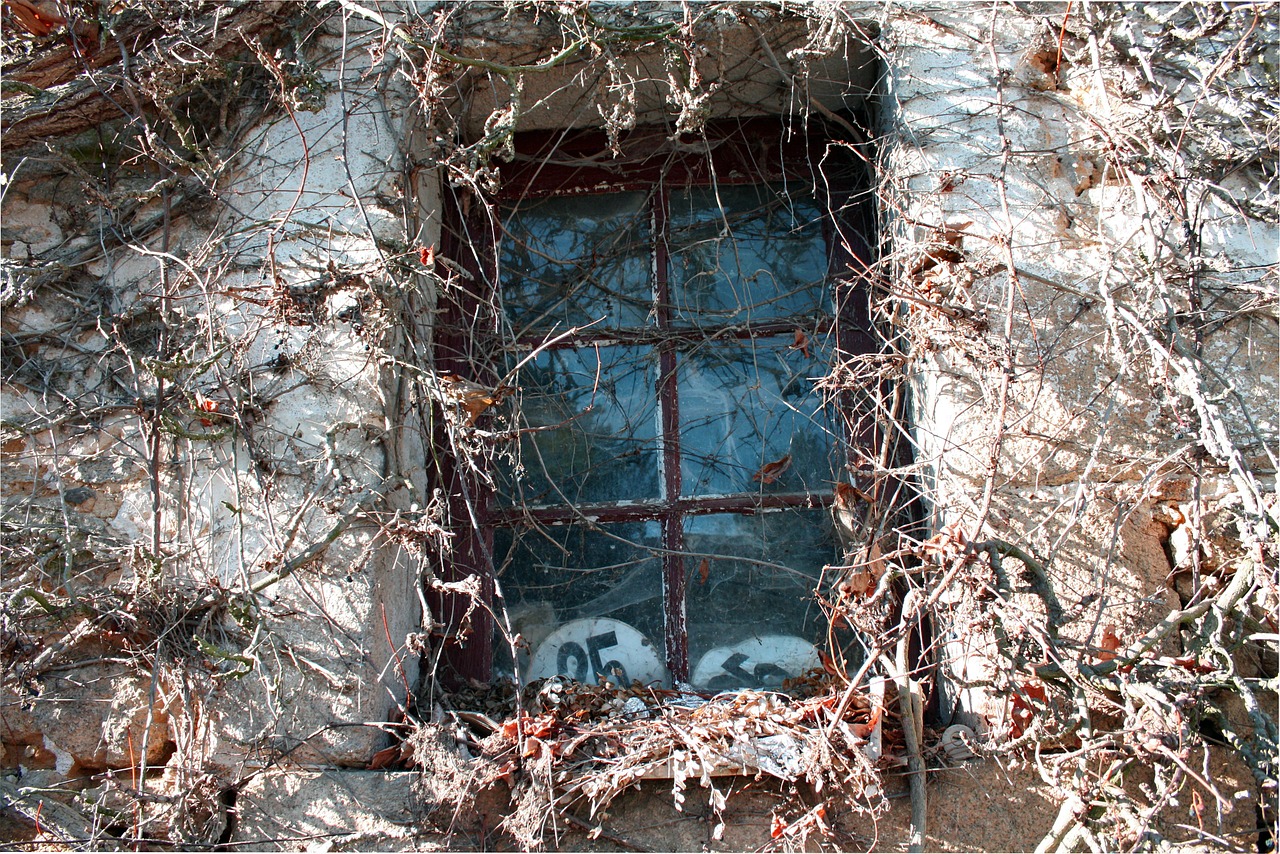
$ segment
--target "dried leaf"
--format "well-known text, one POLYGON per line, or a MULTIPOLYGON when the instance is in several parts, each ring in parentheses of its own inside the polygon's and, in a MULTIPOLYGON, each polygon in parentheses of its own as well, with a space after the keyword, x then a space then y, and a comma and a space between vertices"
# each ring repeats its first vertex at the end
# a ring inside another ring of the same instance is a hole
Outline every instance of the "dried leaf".
POLYGON ((500 402, 514 390, 504 385, 492 389, 464 379, 456 374, 448 374, 441 377, 446 393, 467 415, 466 426, 473 426, 480 415, 492 406, 500 402))
POLYGON ((435 257, 435 247, 433 245, 429 247, 419 247, 419 260, 422 266, 430 268, 434 267, 435 257))
POLYGON ((835 502, 840 506, 847 509, 855 507, 859 501, 871 504, 875 503, 874 497, 856 486, 838 481, 834 487, 835 502))
POLYGON ((1099 661, 1108 661, 1117 658, 1116 652, 1122 648, 1122 642, 1116 631, 1115 624, 1108 624, 1104 628, 1099 644, 1102 651, 1098 654, 1099 661))
POLYGON ((1193 656, 1188 656, 1184 657, 1163 657, 1156 660, 1160 663, 1166 663, 1175 666, 1181 667, 1196 673, 1206 674, 1215 672, 1216 668, 1210 665, 1206 665, 1193 656))
POLYGON ((968 538, 959 522, 953 522, 943 528, 935 535, 920 545, 920 553, 925 556, 935 554, 940 556, 957 555, 963 552, 968 542, 968 538))
POLYGON ((765 464, 752 476, 752 480, 767 485, 776 482, 785 471, 790 467, 793 458, 789 453, 776 460, 765 464))
POLYGON ((869 738, 874 732, 881 719, 883 707, 877 706, 866 724, 853 724, 851 728, 852 732, 857 738, 865 740, 869 738))
POLYGON ((1037 712, 1032 700, 1047 704, 1047 691, 1042 684, 1032 682, 1022 684, 1013 693, 1010 706, 1010 715, 1011 737, 1017 738, 1024 734, 1031 724, 1037 712))
POLYGON ((698 571, 699 583, 704 585, 708 582, 710 567, 708 558, 703 558, 698 567, 698 571))
POLYGON ((810 358, 809 341, 806 333, 799 329, 795 329, 795 335, 794 342, 787 348, 791 350, 799 350, 806 359, 810 358))
POLYGON ((787 823, 779 816, 775 814, 772 818, 770 835, 772 839, 777 839, 785 833, 788 827, 787 823))
POLYGON ((873 540, 870 545, 868 552, 868 560, 869 570, 873 578, 878 582, 880 578, 885 574, 886 568, 883 558, 883 553, 878 540, 873 540))
POLYGON ((841 590, 848 598, 861 598, 867 596, 873 589, 875 585, 875 580, 868 569, 855 569, 848 573, 841 583, 841 590))
POLYGON ((56 11, 56 5, 46 0, 5 0, 4 5, 13 15, 19 25, 30 34, 38 37, 47 36, 66 23, 67 19, 56 11))
POLYGON ((402 755, 402 746, 397 744, 378 751, 372 756, 367 765, 367 770, 378 770, 390 767, 400 760, 402 755))

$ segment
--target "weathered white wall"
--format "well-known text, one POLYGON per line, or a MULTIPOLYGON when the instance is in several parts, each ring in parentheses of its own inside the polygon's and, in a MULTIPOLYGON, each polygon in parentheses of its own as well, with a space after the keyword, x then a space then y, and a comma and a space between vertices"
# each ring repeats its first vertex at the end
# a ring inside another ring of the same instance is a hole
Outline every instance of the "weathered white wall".
MULTIPOLYGON (((887 159, 895 242, 907 271, 894 284, 918 302, 907 305, 918 461, 924 464, 936 527, 957 523, 973 538, 990 489, 986 533, 1024 546, 1045 563, 1067 616, 1062 636, 1096 646, 1109 625, 1128 644, 1179 606, 1165 549, 1169 507, 1188 500, 1192 453, 1201 425, 1183 384, 1138 331, 1145 325, 1162 335, 1161 312, 1179 313, 1187 336, 1193 326, 1185 274, 1195 260, 1203 261, 1206 289, 1230 280, 1272 294, 1279 233, 1274 219, 1245 217, 1201 186, 1189 190, 1193 211, 1180 213, 1171 200, 1172 181, 1155 154, 1138 164, 1107 144, 1151 121, 1149 109, 1159 94, 1133 68, 1065 63, 1055 76, 1043 67, 1057 53, 1052 19, 954 8, 926 18, 896 17, 887 29, 886 126, 893 140, 887 159), (917 258, 951 244, 964 255, 911 276, 917 258), (1200 231, 1201 259, 1187 258, 1184 228, 1200 231)), ((1220 399, 1222 420, 1259 469, 1274 478, 1275 423, 1277 332, 1275 309, 1236 295, 1220 298, 1203 338, 1203 394, 1220 399)), ((967 625, 978 606, 953 600, 956 609, 948 651, 956 670, 997 678, 996 700, 966 696, 970 723, 997 724, 1006 687, 978 649, 993 639, 967 625)), ((1044 606, 1025 594, 1016 598, 1026 629, 1044 632, 1044 606)), ((1229 478, 1225 457, 1209 455, 1203 474, 1221 488, 1229 478)), ((1246 172, 1236 177, 1235 194, 1247 198, 1267 189, 1246 172)), ((1132 26, 1160 36, 1160 24, 1134 12, 1132 26)), ((1069 38, 1066 56, 1088 55, 1088 47, 1069 38)))
MULTIPOLYGON (((190 365, 150 370, 141 344, 126 382, 145 397, 163 380, 196 389, 223 414, 202 419, 183 396, 170 401, 166 415, 178 427, 163 432, 158 445, 159 522, 154 511, 147 431, 127 402, 67 434, 45 432, 9 439, 4 448, 4 487, 10 509, 25 501, 92 533, 90 548, 117 568, 67 584, 33 571, 5 581, 60 594, 97 595, 105 582, 142 595, 227 598, 199 627, 177 626, 189 646, 193 630, 217 648, 186 663, 214 674, 190 681, 180 672, 159 671, 150 678, 90 678, 71 696, 50 682, 27 719, 20 695, 6 695, 7 740, 32 744, 93 770, 130 764, 109 716, 67 714, 68 706, 113 709, 151 694, 158 712, 131 733, 136 742, 177 751, 170 768, 228 773, 273 760, 363 766, 387 738, 380 728, 418 681, 418 655, 404 648, 406 636, 422 627, 417 562, 387 531, 387 523, 421 501, 424 436, 407 425, 393 353, 404 347, 405 292, 426 286, 415 249, 438 241, 438 223, 418 221, 417 205, 430 202, 432 187, 421 182, 409 187, 415 115, 402 87, 374 85, 390 69, 370 64, 366 35, 334 25, 308 48, 319 63, 307 99, 289 114, 279 110, 246 138, 216 186, 223 204, 213 219, 174 217, 165 258, 158 232, 95 259, 85 271, 103 281, 104 322, 156 307, 164 267, 172 288, 165 323, 182 335, 190 365), (318 557, 251 595, 246 591, 311 551, 318 557), (157 535, 162 558, 147 557, 157 535), (326 537, 339 525, 345 526, 325 549, 326 537)), ((19 170, 5 197, 5 251, 12 256, 65 249, 67 241, 93 241, 57 224, 85 214, 84 198, 24 181, 19 170)), ((43 292, 4 313, 4 331, 22 341, 46 332, 50 344, 79 321, 73 307, 43 292)), ((128 365, 112 359, 113 338, 92 332, 91 324, 69 345, 91 365, 85 377, 59 378, 72 398, 128 365)), ((34 423, 60 406, 47 390, 20 377, 3 388, 0 404, 9 423, 34 423)), ((78 660, 93 650, 72 646, 64 657, 78 660)))

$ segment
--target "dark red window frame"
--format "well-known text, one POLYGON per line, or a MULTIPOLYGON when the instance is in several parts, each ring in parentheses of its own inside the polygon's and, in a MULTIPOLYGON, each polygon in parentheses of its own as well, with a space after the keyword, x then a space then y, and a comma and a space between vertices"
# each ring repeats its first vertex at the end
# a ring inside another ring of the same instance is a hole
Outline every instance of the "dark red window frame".
MULTIPOLYGON (((494 201, 500 204, 544 196, 650 190, 656 185, 732 185, 796 179, 810 185, 824 182, 823 166, 840 160, 839 176, 822 188, 831 200, 827 221, 828 273, 837 303, 832 318, 837 349, 847 355, 874 352, 866 290, 857 285, 872 261, 870 205, 854 199, 868 187, 849 146, 816 124, 806 134, 796 120, 770 117, 713 123, 704 138, 672 145, 666 128, 642 128, 620 140, 623 158, 604 158, 608 140, 598 131, 533 132, 516 135, 515 159, 500 166, 501 187, 494 201)), ((683 519, 687 513, 753 513, 768 509, 830 506, 831 493, 791 492, 703 498, 682 496, 676 354, 680 336, 704 338, 702 331, 673 325, 667 289, 666 189, 654 207, 659 345, 658 390, 662 405, 662 441, 675 452, 662 455, 666 499, 618 506, 609 502, 558 507, 501 507, 456 461, 444 460, 442 484, 453 498, 453 518, 470 529, 458 532, 452 559, 437 570, 446 582, 479 575, 483 607, 473 607, 465 596, 438 593, 431 602, 446 642, 442 661, 446 680, 488 679, 493 659, 493 528, 529 519, 548 524, 566 524, 588 515, 598 522, 660 521, 665 552, 663 585, 666 665, 675 680, 689 679, 685 598, 688 573, 683 565, 683 519)), ((436 350, 437 368, 486 385, 498 382, 498 365, 485 366, 479 355, 500 344, 497 319, 485 319, 480 307, 496 304, 492 297, 500 282, 496 251, 500 226, 487 212, 456 204, 443 252, 462 263, 466 272, 453 279, 439 316, 436 350)), ((792 321, 742 324, 730 332, 740 340, 792 331, 792 321)), ((846 420, 847 442, 866 445, 872 427, 857 415, 846 420)), ((586 331, 564 342, 568 347, 621 339, 617 331, 586 331)), ((515 343, 532 347, 542 343, 539 338, 515 343)))

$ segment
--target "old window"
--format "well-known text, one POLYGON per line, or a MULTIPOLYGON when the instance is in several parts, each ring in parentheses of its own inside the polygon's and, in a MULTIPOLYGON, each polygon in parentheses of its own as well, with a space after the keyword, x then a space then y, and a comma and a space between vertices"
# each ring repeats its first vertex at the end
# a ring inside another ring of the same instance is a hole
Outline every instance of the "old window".
POLYGON ((865 311, 850 274, 866 257, 848 206, 859 172, 847 148, 774 119, 720 126, 704 140, 672 143, 664 130, 638 131, 613 152, 599 133, 525 135, 503 179, 495 280, 504 331, 495 372, 519 389, 511 403, 516 435, 499 473, 483 558, 522 643, 514 657, 503 639, 495 644, 496 665, 534 678, 559 673, 591 681, 601 678, 691 681, 700 688, 771 686, 818 663, 816 645, 826 640, 827 623, 813 599, 823 566, 837 560, 838 546, 827 510, 834 484, 851 463, 856 430, 817 385, 837 357, 866 350, 865 311))

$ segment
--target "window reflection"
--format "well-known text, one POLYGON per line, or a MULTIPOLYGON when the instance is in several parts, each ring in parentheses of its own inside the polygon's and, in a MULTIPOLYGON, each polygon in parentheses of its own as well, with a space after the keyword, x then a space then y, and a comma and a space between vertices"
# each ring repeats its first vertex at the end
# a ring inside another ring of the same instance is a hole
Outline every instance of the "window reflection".
POLYGON ((703 666, 704 687, 781 687, 781 679, 797 676, 781 658, 788 643, 775 639, 790 636, 810 645, 822 643, 826 622, 813 599, 821 568, 836 557, 827 514, 821 510, 777 510, 752 515, 722 514, 691 516, 685 522, 686 565, 691 568, 687 591, 690 657, 695 670, 704 657, 716 650, 726 651, 722 657, 703 666), (762 637, 776 638, 748 656, 750 639, 762 637))
POLYGON ((813 314, 827 309, 828 297, 824 285, 827 272, 826 247, 822 232, 822 210, 811 200, 790 198, 771 185, 694 187, 671 193, 672 300, 680 323, 741 323, 813 314))
MULTIPOLYGON (((657 521, 607 524, 591 526, 555 526, 542 529, 497 529, 494 539, 495 565, 515 632, 522 634, 529 657, 554 630, 573 622, 604 617, 622 621, 653 641, 662 639, 662 568, 657 521)), ((512 667, 509 650, 499 658, 499 666, 512 667)))
POLYGON ((743 343, 712 342, 680 355, 678 374, 684 495, 704 495, 749 492, 820 492, 831 477, 832 429, 828 412, 813 387, 815 378, 825 372, 826 349, 815 343, 807 356, 792 347, 793 336, 766 336, 743 343), (786 468, 775 477, 758 475, 765 466, 788 457, 786 468))
POLYGON ((559 524, 532 524, 528 515, 495 532, 495 563, 512 622, 525 643, 521 672, 551 668, 575 678, 609 678, 613 664, 628 673, 659 673, 652 649, 679 620, 664 614, 664 579, 685 575, 690 676, 711 690, 748 686, 774 689, 816 663, 822 617, 812 598, 822 565, 832 561, 836 549, 827 511, 792 507, 831 490, 835 426, 813 383, 830 364, 831 346, 822 339, 832 324, 822 209, 809 197, 789 197, 779 186, 757 185, 601 194, 522 201, 508 216, 501 255, 502 291, 508 317, 521 337, 601 320, 587 335, 564 339, 519 370, 520 467, 506 473, 499 494, 506 505, 531 507, 559 524), (680 468, 681 496, 665 495, 667 465, 680 468), (674 357, 675 384, 660 384, 660 361, 674 357), (665 282, 670 314, 654 303, 665 282), (659 236, 665 236, 669 261, 660 269, 659 236), (653 235, 652 222, 666 222, 667 234, 653 235), (685 538, 663 541, 663 526, 685 538), (677 431, 664 438, 663 423, 677 431))
POLYGON ((520 371, 521 414, 527 427, 520 442, 524 479, 505 483, 506 498, 533 504, 564 504, 658 498, 660 468, 656 387, 657 365, 653 349, 639 346, 603 346, 577 349, 560 349, 542 352, 520 371))
POLYGON ((641 326, 647 322, 652 304, 649 213, 644 193, 633 192, 570 197, 557 197, 524 201, 507 218, 501 258, 505 311, 520 337, 534 329, 565 328, 603 320, 605 327, 641 326))

